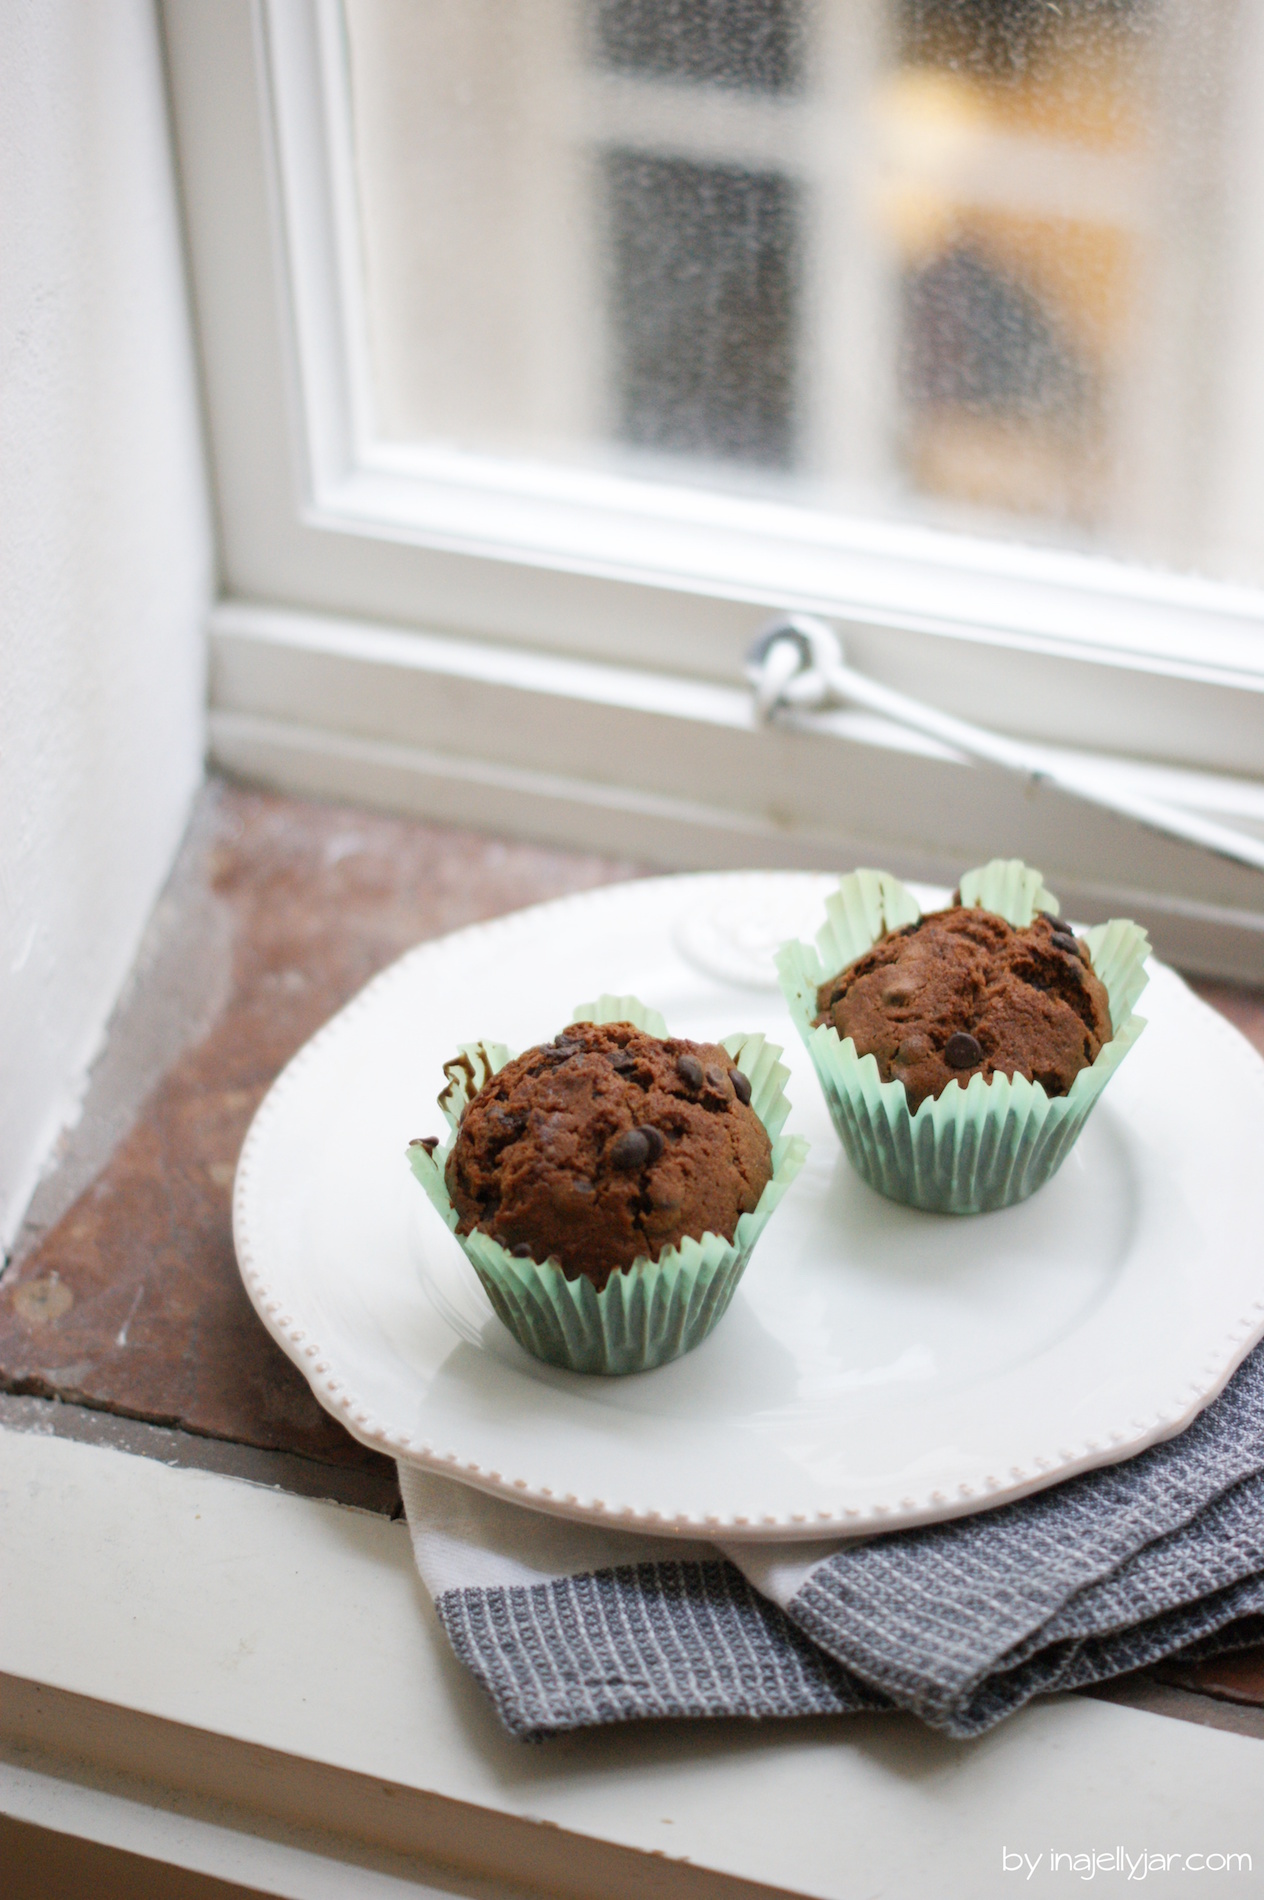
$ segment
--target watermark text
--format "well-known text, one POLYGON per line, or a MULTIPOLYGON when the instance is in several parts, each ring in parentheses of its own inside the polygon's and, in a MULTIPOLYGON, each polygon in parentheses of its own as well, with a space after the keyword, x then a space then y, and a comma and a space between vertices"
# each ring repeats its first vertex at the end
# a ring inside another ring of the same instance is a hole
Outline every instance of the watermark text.
POLYGON ((1116 1847, 1082 1851, 1050 1849, 1033 1852, 1002 1846, 1002 1872, 1017 1879, 1030 1881, 1037 1873, 1068 1875, 1086 1882, 1100 1876, 1115 1876, 1134 1881, 1175 1873, 1199 1874, 1248 1873, 1254 1871, 1250 1853, 1216 1851, 1184 1853, 1116 1847))

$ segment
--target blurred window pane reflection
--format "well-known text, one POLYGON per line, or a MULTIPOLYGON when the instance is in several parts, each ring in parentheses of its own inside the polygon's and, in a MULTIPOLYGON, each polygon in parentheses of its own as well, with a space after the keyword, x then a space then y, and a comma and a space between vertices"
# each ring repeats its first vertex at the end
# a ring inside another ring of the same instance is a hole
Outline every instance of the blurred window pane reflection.
POLYGON ((1264 284, 1264 254, 1244 259, 1242 232, 1263 224, 1261 159, 1233 145, 1264 76, 1243 0, 668 0, 344 0, 376 425, 382 437, 764 492, 810 505, 1068 544, 1264 579, 1264 529, 1227 533, 1246 387, 1261 382, 1240 305, 1245 282, 1264 284))
POLYGON ((595 0, 592 10, 594 43, 598 60, 612 70, 648 78, 676 79, 771 92, 791 91, 801 80, 803 50, 801 8, 796 0, 595 0))
POLYGON ((615 150, 607 155, 605 217, 611 261, 607 308, 614 385, 618 393, 618 433, 623 441, 645 447, 783 468, 793 462, 797 218, 794 181, 783 175, 615 150))

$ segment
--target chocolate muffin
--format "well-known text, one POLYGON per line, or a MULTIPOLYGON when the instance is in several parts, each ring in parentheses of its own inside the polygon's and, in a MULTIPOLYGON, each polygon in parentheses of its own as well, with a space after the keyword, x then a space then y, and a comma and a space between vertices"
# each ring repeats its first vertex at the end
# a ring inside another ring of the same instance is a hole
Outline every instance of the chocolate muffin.
POLYGON ((841 1038, 851 1037, 859 1055, 873 1054, 883 1081, 902 1080, 911 1112, 956 1080, 1018 1074, 1039 1082, 1050 1096, 1066 1095, 1076 1075, 1092 1063, 1113 1032, 1106 989, 1092 969, 1088 948, 1060 921, 1041 912, 1026 928, 1017 928, 989 910, 958 904, 887 935, 818 989, 816 1024, 832 1024, 841 1038))
POLYGON ((459 1218, 458 1235, 481 1229, 518 1257, 556 1261, 569 1280, 585 1275, 600 1292, 613 1272, 691 1237, 715 1232, 731 1242, 740 1215, 754 1210, 771 1176, 771 1141, 750 1103, 750 1083, 721 1046, 650 1036, 627 1022, 573 1024, 552 1042, 515 1058, 485 1083, 466 1109, 446 1165, 445 1183, 459 1218))

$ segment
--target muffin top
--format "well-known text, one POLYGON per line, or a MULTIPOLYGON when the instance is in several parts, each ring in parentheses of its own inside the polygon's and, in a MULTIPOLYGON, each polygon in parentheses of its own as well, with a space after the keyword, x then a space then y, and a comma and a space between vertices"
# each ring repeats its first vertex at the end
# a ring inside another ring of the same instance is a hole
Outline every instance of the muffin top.
POLYGON ((602 1025, 575 1023, 555 1039, 512 1060, 485 1084, 467 1107, 447 1162, 445 1180, 464 1235, 478 1227, 520 1257, 556 1261, 569 1279, 586 1276, 599 1291, 612 1272, 708 1231, 732 1240, 739 1216, 754 1209, 772 1174, 770 1137, 750 1103, 750 1084, 721 1046, 647 1035, 626 1021, 602 1025))
POLYGON ((858 1054, 874 1054, 883 1081, 902 1080, 911 1112, 956 1080, 967 1083, 972 1075, 1021 1074, 1053 1096, 1066 1094, 1079 1070, 1091 1065, 1112 1032, 1108 995, 1092 968, 1087 946, 1059 921, 1042 912, 1026 928, 1017 928, 990 911, 958 904, 887 935, 818 989, 816 1024, 831 1023, 841 1038, 852 1037, 858 1054))

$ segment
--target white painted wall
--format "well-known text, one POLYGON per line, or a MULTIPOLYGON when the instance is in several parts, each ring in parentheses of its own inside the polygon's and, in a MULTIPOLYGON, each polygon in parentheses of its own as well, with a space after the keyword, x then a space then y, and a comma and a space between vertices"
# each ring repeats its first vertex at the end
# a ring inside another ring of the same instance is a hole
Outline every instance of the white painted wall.
POLYGON ((177 843, 202 768, 204 688, 203 623, 211 586, 211 543, 156 16, 145 0, 7 0, 0 7, 0 1245, 10 1241, 43 1161, 68 1118, 177 843))

